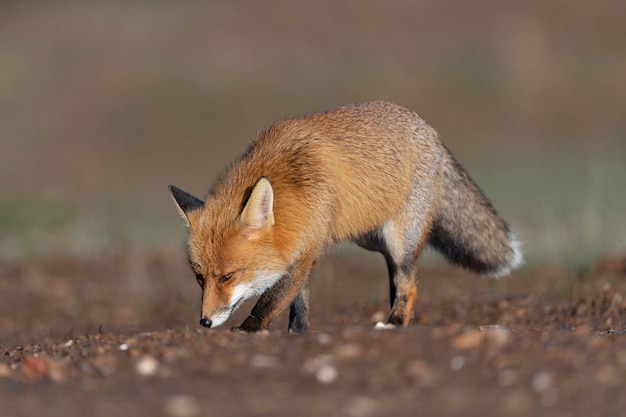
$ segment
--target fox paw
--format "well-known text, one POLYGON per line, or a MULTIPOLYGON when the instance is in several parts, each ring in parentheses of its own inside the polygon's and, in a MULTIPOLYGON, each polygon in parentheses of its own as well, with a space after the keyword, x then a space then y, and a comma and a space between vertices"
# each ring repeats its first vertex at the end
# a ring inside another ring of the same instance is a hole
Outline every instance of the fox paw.
POLYGON ((239 326, 231 328, 231 331, 237 333, 246 333, 251 334, 249 333, 264 334, 269 333, 269 330, 265 329, 250 328, 242 326, 239 326))
POLYGON ((374 329, 381 330, 393 330, 397 328, 398 327, 394 324, 390 323, 377 322, 374 327, 374 329))
POLYGON ((255 331, 253 330, 249 330, 245 329, 241 326, 231 327, 231 331, 237 333, 252 333, 255 331))
POLYGON ((259 330, 251 329, 247 329, 240 327, 234 327, 230 329, 232 330, 231 331, 235 333, 244 333, 249 334, 253 333, 262 335, 269 334, 271 332, 267 329, 257 329, 259 330))
POLYGON ((254 333, 266 329, 269 323, 265 323, 257 318, 251 315, 246 318, 240 326, 234 327, 230 330, 234 332, 245 333, 254 333))

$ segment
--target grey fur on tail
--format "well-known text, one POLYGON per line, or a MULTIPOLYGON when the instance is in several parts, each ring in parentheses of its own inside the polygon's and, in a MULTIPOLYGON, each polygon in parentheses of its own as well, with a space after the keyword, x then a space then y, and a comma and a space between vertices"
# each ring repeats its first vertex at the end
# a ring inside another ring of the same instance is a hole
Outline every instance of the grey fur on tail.
POLYGON ((443 254, 448 260, 473 272, 495 277, 506 275, 524 261, 519 242, 514 233, 510 231, 508 225, 500 216, 487 198, 444 145, 442 171, 443 183, 443 197, 434 219, 428 243, 443 254))

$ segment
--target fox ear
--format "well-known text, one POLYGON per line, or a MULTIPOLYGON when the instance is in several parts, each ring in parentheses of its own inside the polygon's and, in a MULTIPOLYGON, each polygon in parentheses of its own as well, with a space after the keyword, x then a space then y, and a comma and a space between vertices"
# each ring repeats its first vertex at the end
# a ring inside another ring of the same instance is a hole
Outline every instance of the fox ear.
POLYGON ((181 215, 189 227, 189 213, 200 208, 204 207, 204 202, 190 194, 172 185, 169 185, 170 194, 175 203, 178 210, 181 215))
POLYGON ((249 198, 244 207, 240 216, 240 223, 244 235, 249 239, 257 238, 264 229, 271 228, 274 224, 273 204, 274 196, 272 187, 269 181, 266 177, 260 177, 257 181, 252 190, 249 198))

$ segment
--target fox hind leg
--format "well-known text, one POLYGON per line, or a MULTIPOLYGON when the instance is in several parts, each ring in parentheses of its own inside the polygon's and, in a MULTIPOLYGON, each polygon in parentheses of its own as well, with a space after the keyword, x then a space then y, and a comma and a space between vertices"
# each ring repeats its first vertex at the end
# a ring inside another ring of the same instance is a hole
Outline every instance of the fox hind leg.
POLYGON ((404 227, 399 227, 403 223, 394 220, 388 222, 379 229, 358 239, 356 243, 364 248, 382 253, 386 260, 389 276, 389 288, 391 311, 386 323, 394 325, 407 326, 413 317, 413 312, 418 293, 417 261, 423 246, 424 238, 415 239, 408 236, 404 227))
POLYGON ((389 286, 391 311, 386 323, 394 325, 407 326, 413 317, 414 308, 418 293, 418 280, 417 265, 419 256, 427 242, 432 220, 432 203, 434 196, 419 187, 419 181, 415 185, 404 206, 395 217, 390 219, 377 230, 358 243, 367 248, 381 252, 386 259, 389 275, 389 286))
POLYGON ((390 275, 389 279, 390 287, 390 293, 391 311, 386 322, 389 324, 404 326, 408 325, 413 317, 414 308, 418 293, 418 280, 415 266, 408 264, 398 265, 394 260, 387 258, 387 262, 390 275))

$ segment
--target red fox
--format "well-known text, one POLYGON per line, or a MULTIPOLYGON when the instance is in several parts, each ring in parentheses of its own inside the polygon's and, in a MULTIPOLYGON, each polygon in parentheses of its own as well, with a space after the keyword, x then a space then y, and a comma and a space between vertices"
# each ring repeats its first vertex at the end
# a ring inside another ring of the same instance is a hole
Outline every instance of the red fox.
POLYGON ((238 161, 217 180, 204 201, 170 185, 170 192, 188 227, 188 259, 202 291, 201 325, 208 328, 222 325, 242 302, 254 296, 260 296, 251 313, 236 330, 250 332, 266 329, 273 318, 290 306, 288 332, 303 333, 309 326, 308 277, 314 263, 328 247, 340 242, 351 241, 367 249, 382 253, 388 266, 391 309, 386 324, 407 326, 412 318, 418 290, 417 259, 427 243, 453 263, 477 273, 493 276, 505 275, 522 263, 522 254, 515 236, 485 196, 438 138, 437 133, 414 112, 393 103, 379 101, 345 106, 299 118, 279 122, 258 134, 238 161))

